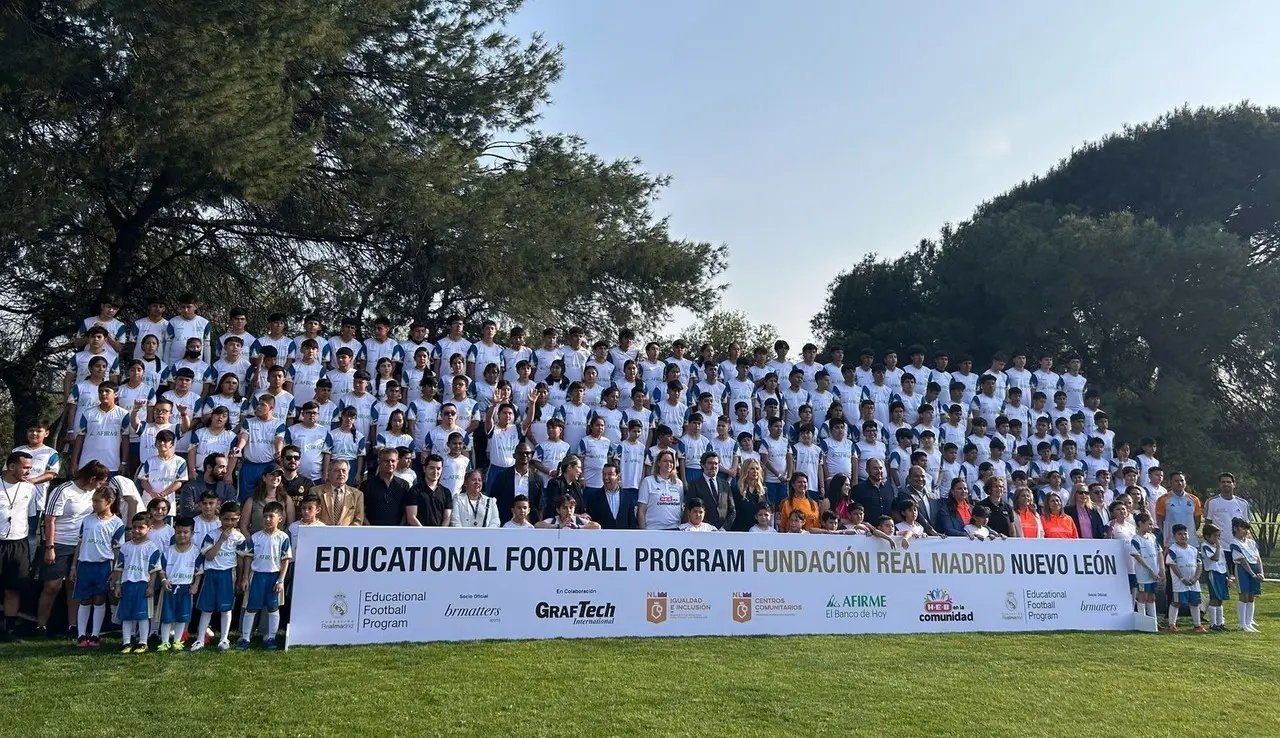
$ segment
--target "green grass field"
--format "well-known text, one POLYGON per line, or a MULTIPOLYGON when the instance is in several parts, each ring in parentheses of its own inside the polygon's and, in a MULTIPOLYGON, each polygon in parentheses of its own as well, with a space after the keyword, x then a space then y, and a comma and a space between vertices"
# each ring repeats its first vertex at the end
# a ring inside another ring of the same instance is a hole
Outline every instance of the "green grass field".
POLYGON ((0 734, 7 736, 98 736, 198 731, 202 735, 689 736, 856 735, 1024 737, 1035 736, 1280 735, 1280 612, 1263 599, 1257 616, 1264 633, 1095 634, 692 638, 473 643, 233 652, 121 655, 110 649, 79 651, 62 642, 30 642, 0 647, 0 734))

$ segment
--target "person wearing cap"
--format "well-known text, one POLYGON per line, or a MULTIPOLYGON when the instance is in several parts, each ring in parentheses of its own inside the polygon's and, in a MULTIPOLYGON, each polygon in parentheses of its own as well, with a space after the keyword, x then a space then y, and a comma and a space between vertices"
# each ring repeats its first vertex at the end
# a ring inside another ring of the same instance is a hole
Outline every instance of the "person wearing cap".
POLYGON ((239 524, 241 532, 247 537, 263 529, 263 512, 266 506, 272 503, 279 503, 284 509, 282 528, 287 527, 295 519, 294 500, 289 497, 283 482, 283 469, 278 465, 273 463, 268 465, 256 483, 251 497, 243 505, 239 524))

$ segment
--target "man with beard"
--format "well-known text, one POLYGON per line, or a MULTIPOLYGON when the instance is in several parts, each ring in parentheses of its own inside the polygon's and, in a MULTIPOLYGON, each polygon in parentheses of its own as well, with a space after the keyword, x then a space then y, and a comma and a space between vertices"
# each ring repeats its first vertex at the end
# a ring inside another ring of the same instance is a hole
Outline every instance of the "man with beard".
POLYGON ((195 517, 200 515, 199 502, 204 491, 212 491, 217 495, 219 502, 238 501, 237 491, 226 478, 228 465, 227 457, 220 453, 211 453, 204 459, 203 474, 195 479, 185 483, 178 492, 178 505, 175 517, 195 517))

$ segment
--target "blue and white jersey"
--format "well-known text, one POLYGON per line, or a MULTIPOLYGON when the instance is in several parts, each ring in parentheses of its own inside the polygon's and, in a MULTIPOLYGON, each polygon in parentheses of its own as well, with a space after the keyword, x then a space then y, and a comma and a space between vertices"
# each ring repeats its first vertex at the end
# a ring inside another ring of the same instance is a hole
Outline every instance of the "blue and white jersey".
POLYGON ((269 395, 272 396, 275 402, 272 413, 274 418, 283 421, 293 418, 296 412, 297 404, 295 397, 290 393, 282 389, 278 392, 274 394, 268 391, 263 391, 257 394, 251 404, 254 409, 262 398, 269 395))
POLYGON ((496 386, 485 381, 481 378, 480 380, 471 382, 468 387, 468 395, 476 400, 476 411, 484 415, 493 404, 494 397, 496 390, 496 386))
POLYGON ((446 371, 454 355, 460 355, 465 360, 469 353, 472 343, 464 338, 454 339, 446 335, 440 338, 435 345, 432 357, 433 362, 438 363, 442 374, 446 371))
POLYGON ((816 374, 820 371, 824 369, 823 365, 816 362, 812 363, 807 363, 803 361, 795 363, 794 367, 803 371, 803 376, 801 385, 804 390, 811 392, 816 391, 816 374))
MULTIPOLYGON (((557 441, 544 441, 538 444, 534 451, 534 457, 540 465, 548 469, 554 471, 562 460, 566 457, 572 448, 564 439, 557 441)), ((549 475, 542 474, 544 484, 549 480, 549 475)))
POLYGON ((775 467, 778 471, 785 473, 787 465, 787 456, 790 452, 790 442, 785 433, 776 438, 765 434, 760 440, 759 450, 762 457, 768 456, 769 464, 764 464, 764 482, 769 483, 780 483, 779 479, 774 472, 775 467))
POLYGON ((242 450, 242 455, 247 462, 256 463, 270 463, 275 459, 277 438, 282 441, 287 427, 283 422, 274 418, 266 420, 259 419, 255 416, 245 418, 242 422, 240 433, 247 437, 247 442, 242 450))
MULTIPOLYGON (((181 409, 185 407, 189 422, 194 422, 197 416, 197 408, 202 398, 199 392, 190 390, 185 393, 179 393, 175 390, 168 390, 161 395, 162 398, 168 400, 173 406, 171 417, 177 422, 181 417, 181 409)), ((187 436, 183 435, 178 438, 175 448, 176 453, 185 453, 189 447, 187 436)))
POLYGON ((427 446, 416 449, 421 452, 428 450, 439 455, 444 456, 448 454, 448 439, 454 432, 462 435, 464 449, 471 449, 473 441, 471 435, 455 424, 452 428, 441 426, 434 427, 427 435, 425 441, 427 446))
POLYGON ((366 391, 363 395, 347 394, 338 401, 339 413, 347 407, 353 407, 357 410, 356 426, 363 431, 369 428, 372 421, 373 406, 378 402, 376 395, 366 391))
POLYGON ((426 443, 431 431, 437 427, 440 419, 441 402, 433 400, 429 402, 418 398, 409 404, 405 419, 413 425, 412 433, 415 449, 427 449, 426 443))
POLYGON ((386 432, 391 416, 397 410, 404 414, 407 428, 408 412, 408 407, 401 403, 393 405, 380 401, 373 404, 370 409, 370 423, 376 426, 376 433, 381 434, 386 432))
MULTIPOLYGON (((237 529, 232 529, 228 534, 212 560, 207 559, 203 565, 206 570, 232 570, 236 568, 238 560, 238 550, 241 544, 246 540, 244 535, 237 529)), ((221 529, 216 529, 206 535, 200 547, 200 551, 203 556, 216 547, 221 536, 221 529)))
MULTIPOLYGON (((182 457, 177 455, 172 455, 166 459, 156 456, 149 458, 141 464, 141 468, 137 476, 138 481, 143 481, 147 482, 151 490, 159 491, 166 488, 175 482, 185 482, 188 478, 188 469, 186 460, 182 457)), ((176 506, 176 493, 171 493, 165 496, 172 511, 176 506)))
POLYGON ((120 582, 147 582, 153 573, 160 570, 162 555, 160 549, 154 541, 148 539, 139 543, 131 541, 125 541, 121 543, 116 554, 114 569, 121 572, 120 582))
POLYGON ((626 362, 629 360, 638 363, 639 361, 639 348, 634 344, 624 350, 620 345, 616 345, 610 348, 607 355, 609 361, 615 368, 612 379, 615 381, 621 380, 623 376, 626 362))
POLYGON ((80 530, 78 560, 88 562, 109 562, 114 560, 116 549, 123 540, 126 530, 121 519, 113 515, 105 519, 98 518, 96 514, 90 514, 81 521, 80 530))
POLYGON ((883 424, 889 422, 889 414, 888 407, 894 390, 885 384, 878 385, 873 383, 862 388, 862 399, 874 401, 875 407, 875 419, 883 424))
POLYGON ((531 348, 527 346, 522 346, 518 349, 514 349, 509 347, 502 348, 502 364, 505 368, 503 376, 505 378, 514 385, 518 379, 517 364, 521 361, 530 361, 530 377, 533 377, 533 372, 532 359, 533 353, 531 348))
MULTIPOLYGON (((332 357, 332 348, 328 337, 318 335, 313 338, 317 345, 317 351, 316 358, 319 363, 324 366, 329 365, 332 357)), ((303 350, 302 345, 309 337, 305 335, 300 335, 293 338, 294 351, 292 356, 294 363, 301 362, 303 350)))
POLYGON ((284 366, 297 351, 297 346, 292 337, 285 335, 274 337, 263 335, 256 339, 250 346, 250 357, 255 358, 261 356, 263 348, 269 346, 276 349, 276 364, 284 366))
MULTIPOLYGON (((351 351, 352 367, 356 366, 364 357, 364 346, 358 339, 354 338, 347 340, 342 339, 340 335, 335 335, 328 338, 329 348, 329 367, 332 369, 337 367, 338 357, 338 353, 341 349, 346 348, 351 351)), ((336 386, 334 396, 337 397, 336 386)))
POLYGON ((618 457, 622 487, 628 489, 638 489, 644 474, 644 470, 647 454, 647 448, 643 442, 637 442, 623 441, 615 446, 614 452, 618 457))
POLYGON ((309 428, 304 424, 299 423, 287 428, 285 435, 285 444, 298 447, 300 451, 299 474, 309 480, 318 480, 321 475, 323 454, 326 448, 327 438, 330 432, 327 427, 317 424, 309 428))
MULTIPOLYGON (((76 382, 72 387, 67 400, 67 404, 75 405, 76 412, 72 422, 78 427, 80 420, 89 409, 99 405, 98 390, 98 384, 86 379, 76 382)), ((128 409, 132 410, 131 405, 128 409)))
POLYGON ((734 458, 737 452, 738 445, 736 439, 732 436, 722 440, 717 437, 710 437, 708 441, 709 446, 709 450, 714 451, 720 459, 721 469, 723 470, 732 466, 734 458))
POLYGON ((1158 573, 1160 568, 1159 555, 1159 546, 1153 533, 1135 534, 1130 543, 1133 551, 1138 559, 1146 563, 1147 567, 1135 564, 1134 573, 1137 581, 1142 584, 1148 584, 1156 582, 1151 572, 1158 573))
POLYGON ((174 535, 174 529, 170 524, 165 524, 160 526, 152 526, 148 534, 148 538, 161 550, 171 545, 174 535))
POLYGON ((675 406, 665 401, 653 404, 653 407, 659 424, 668 426, 674 432, 679 434, 683 426, 688 413, 688 406, 681 402, 677 402, 675 406))
POLYGON ((350 432, 340 430, 335 428, 326 434, 325 446, 324 451, 330 454, 331 461, 343 460, 352 461, 364 455, 365 447, 365 436, 358 431, 350 432))
POLYGON ((340 406, 343 400, 352 394, 354 385, 354 378, 356 371, 353 367, 343 371, 332 367, 326 372, 326 376, 331 382, 331 396, 340 406))
MULTIPOLYGON (((1024 402, 1029 403, 1033 392, 1033 376, 1032 372, 1026 369, 1019 369, 1011 368, 1004 371, 1006 382, 1006 390, 1016 387, 1022 390, 1024 402)), ((1047 393, 1047 399, 1052 400, 1052 393, 1047 393)))
POLYGON ((649 434, 656 426, 656 415, 650 408, 643 408, 637 409, 633 407, 627 407, 621 411, 624 425, 628 424, 633 420, 639 420, 641 423, 641 440, 647 439, 649 434))
POLYGON ((1031 382, 1033 392, 1037 391, 1045 394, 1048 401, 1052 404, 1054 395, 1057 391, 1063 389, 1062 379, 1060 375, 1052 371, 1047 372, 1038 369, 1032 373, 1031 382))
POLYGON ((386 431, 378 434, 375 444, 375 448, 378 452, 385 448, 400 449, 398 448, 413 449, 413 437, 406 433, 397 434, 386 431))
POLYGON ((825 464, 829 477, 838 474, 842 474, 852 477, 853 473, 853 465, 856 460, 855 446, 851 439, 847 436, 839 441, 828 436, 817 444, 822 448, 825 460, 825 464))
POLYGON ((519 427, 512 425, 504 429, 498 428, 496 425, 488 436, 489 440, 488 452, 491 465, 502 468, 512 468, 515 464, 515 448, 523 439, 519 427))
POLYGON ((1165 560, 1166 564, 1177 567, 1181 577, 1174 574, 1171 567, 1170 571, 1174 592, 1200 591, 1198 577, 1193 585, 1187 585, 1182 578, 1194 578, 1200 559, 1200 553, 1196 546, 1179 546, 1176 542, 1169 545, 1165 560))
POLYGON ((710 447, 710 440, 707 436, 700 434, 696 437, 686 434, 678 439, 676 447, 679 457, 686 459, 686 471, 698 470, 701 466, 701 457, 710 447))
POLYGON ((78 422, 78 434, 83 437, 79 462, 81 466, 91 460, 99 461, 106 466, 109 471, 116 471, 120 468, 121 436, 129 432, 131 426, 129 410, 116 406, 104 411, 98 404, 86 409, 78 422))
POLYGON ((1160 497, 1155 504, 1156 516, 1163 516, 1162 532, 1164 541, 1172 543, 1173 539, 1172 529, 1174 525, 1181 524, 1187 526, 1189 544, 1193 546, 1199 545, 1196 532, 1197 524, 1196 519, 1202 509, 1196 498, 1186 493, 1178 494, 1170 493, 1160 497))
POLYGON ((559 349, 560 356, 565 365, 565 376, 570 382, 581 381, 586 366, 591 357, 590 350, 583 346, 575 349, 567 345, 561 345, 559 349))
POLYGON ((872 459, 878 459, 884 465, 887 474, 887 449, 881 442, 869 443, 860 440, 855 446, 858 463, 858 477, 859 481, 867 479, 867 463, 872 459))
POLYGON ((500 378, 506 369, 503 356, 505 348, 496 343, 485 344, 482 340, 471 344, 465 355, 467 363, 475 365, 475 373, 476 377, 482 377, 485 369, 490 364, 497 365, 500 378))
POLYGON ((199 428, 191 434, 190 442, 196 448, 195 463, 197 469, 203 469, 204 460, 213 453, 219 453, 225 456, 229 456, 232 447, 236 439, 236 433, 225 429, 220 433, 216 434, 208 428, 199 428))
POLYGON ((556 409, 553 416, 564 421, 565 426, 563 438, 571 447, 575 447, 587 434, 588 420, 592 409, 585 404, 575 405, 571 403, 566 403, 556 409))
POLYGON ((1251 538, 1245 540, 1237 540, 1231 544, 1231 550, 1233 561, 1237 562, 1244 561, 1248 562, 1256 571, 1261 562, 1259 549, 1255 539, 1251 538))
POLYGON ((171 544, 163 550, 161 566, 170 585, 188 585, 192 583, 196 573, 203 569, 204 558, 196 545, 190 544, 186 551, 181 551, 171 544))
POLYGON ((293 549, 291 540, 284 530, 278 529, 272 533, 261 531, 256 532, 249 538, 241 541, 236 548, 240 555, 251 559, 251 571, 264 573, 279 572, 283 561, 293 559, 293 549))
POLYGON ((750 379, 746 380, 739 380, 735 378, 727 381, 727 400, 729 413, 731 417, 735 414, 735 408, 738 403, 746 403, 749 408, 753 407, 754 397, 756 389, 754 383, 750 379))
POLYGON ((310 364, 295 360, 289 367, 286 375, 293 384, 292 392, 296 404, 300 406, 312 400, 315 395, 315 388, 318 381, 326 376, 322 363, 318 360, 310 364))
POLYGON ((592 410, 588 420, 589 425, 598 417, 603 419, 605 423, 604 436, 614 443, 620 443, 624 435, 624 411, 618 408, 610 409, 604 406, 598 406, 592 410))
POLYGON ((1085 410, 1084 398, 1087 382, 1087 378, 1083 375, 1073 375, 1068 372, 1060 376, 1061 389, 1067 394, 1066 403, 1067 408, 1073 412, 1079 412, 1085 410))
POLYGON ((211 371, 211 366, 208 362, 201 360, 189 360, 184 358, 168 365, 165 369, 161 379, 162 383, 173 384, 179 371, 186 369, 191 372, 193 380, 193 386, 198 388, 211 371))
POLYGON ((236 377, 239 381, 239 390, 243 392, 247 391, 252 365, 249 359, 242 355, 237 361, 233 362, 224 357, 217 360, 213 363, 203 376, 203 381, 213 385, 214 392, 218 392, 218 386, 223 376, 230 374, 236 377))
POLYGON ((819 489, 820 473, 822 462, 822 447, 817 444, 810 444, 796 443, 792 445, 791 451, 795 460, 795 472, 805 475, 808 479, 809 489, 815 491, 819 489))
POLYGON ((664 378, 666 364, 660 360, 651 362, 646 358, 638 362, 639 378, 646 387, 652 387, 660 384, 665 385, 664 378))
POLYGON ((601 404, 606 386, 599 383, 588 385, 585 380, 581 384, 583 391, 583 403, 593 410, 601 404))
POLYGON ((1001 414, 1005 404, 1000 396, 994 395, 986 395, 979 392, 970 403, 970 410, 973 415, 984 418, 987 422, 989 429, 995 429, 997 419, 1001 414))
POLYGON ((801 406, 808 404, 810 399, 809 392, 803 389, 793 390, 787 387, 779 390, 782 401, 783 411, 782 415, 788 425, 793 426, 799 422, 801 406))
MULTIPOLYGON (((142 408, 149 408, 154 406, 157 396, 153 388, 147 385, 144 380, 138 387, 130 387, 127 383, 119 385, 117 389, 116 404, 132 412, 136 403, 140 402, 142 408)), ((140 413, 140 417, 146 417, 146 409, 140 413)))
POLYGON ((402 399, 408 404, 421 399, 421 383, 423 376, 425 376, 429 368, 421 369, 413 365, 407 365, 402 372, 401 379, 403 390, 402 399))
POLYGON ((615 451, 615 445, 606 437, 595 438, 588 435, 581 440, 576 450, 583 460, 584 485, 589 488, 599 488, 604 486, 602 475, 603 468, 615 451))
POLYGON ((120 374, 120 365, 116 352, 108 347, 104 347, 103 354, 93 354, 86 349, 78 352, 68 361, 67 370, 75 373, 75 381, 83 381, 89 377, 89 363, 93 358, 102 357, 107 363, 107 376, 120 374))
POLYGON ((145 336, 154 336, 158 341, 157 353, 162 356, 166 356, 165 349, 166 333, 169 320, 162 318, 158 321, 152 321, 147 315, 134 321, 129 333, 134 343, 132 359, 142 359, 142 341, 145 336))
POLYGON ((598 360, 593 357, 587 361, 586 366, 595 368, 597 375, 597 382, 603 386, 611 386, 615 375, 621 377, 621 367, 617 367, 607 359, 602 361, 598 360))
POLYGON ((447 454, 443 456, 443 464, 439 485, 449 490, 452 495, 460 492, 464 483, 466 474, 474 468, 469 455, 453 456, 447 454))
POLYGON ((238 428, 243 418, 252 415, 252 403, 248 400, 233 396, 229 397, 220 394, 216 394, 203 399, 198 407, 198 414, 205 419, 206 424, 214 409, 221 407, 227 408, 228 415, 227 428, 238 428))

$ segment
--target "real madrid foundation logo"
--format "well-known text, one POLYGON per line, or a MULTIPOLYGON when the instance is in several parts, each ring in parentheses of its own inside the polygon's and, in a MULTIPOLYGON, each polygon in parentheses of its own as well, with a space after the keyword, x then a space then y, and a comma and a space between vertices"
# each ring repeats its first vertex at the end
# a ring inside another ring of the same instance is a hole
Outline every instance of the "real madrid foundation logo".
POLYGON ((334 618, 342 618, 346 616, 349 609, 345 593, 339 592, 334 595, 328 610, 334 618))

